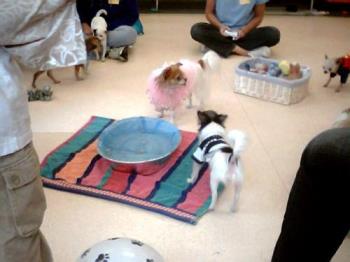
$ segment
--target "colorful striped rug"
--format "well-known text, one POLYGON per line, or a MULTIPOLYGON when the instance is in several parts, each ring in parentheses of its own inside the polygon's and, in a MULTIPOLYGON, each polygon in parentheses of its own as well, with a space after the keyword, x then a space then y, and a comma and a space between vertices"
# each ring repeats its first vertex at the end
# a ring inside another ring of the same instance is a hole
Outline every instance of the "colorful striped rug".
POLYGON ((207 212, 210 201, 209 174, 205 166, 201 171, 198 181, 193 185, 186 182, 191 173, 192 163, 191 156, 197 145, 196 133, 181 130, 182 138, 181 143, 177 149, 171 156, 154 174, 146 176, 137 174, 137 171, 123 172, 116 170, 109 161, 101 157, 97 152, 97 138, 105 128, 116 120, 99 117, 92 117, 85 125, 68 140, 48 154, 41 164, 41 172, 45 186, 56 189, 105 199, 120 202, 152 211, 192 224, 196 224, 199 218, 207 212))

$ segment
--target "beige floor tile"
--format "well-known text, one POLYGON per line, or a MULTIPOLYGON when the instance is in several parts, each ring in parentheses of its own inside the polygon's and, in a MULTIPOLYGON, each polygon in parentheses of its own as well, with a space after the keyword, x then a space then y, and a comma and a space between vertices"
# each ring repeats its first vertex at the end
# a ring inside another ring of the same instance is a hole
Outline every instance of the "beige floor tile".
MULTIPOLYGON (((232 195, 232 186, 227 187, 218 202, 217 210, 204 216, 195 227, 160 215, 113 202, 47 189, 48 209, 43 226, 43 230, 51 245, 57 262, 72 261, 82 252, 97 241, 116 236, 124 236, 142 240, 155 248, 170 262, 189 261, 252 262, 269 261, 280 227, 290 187, 293 181, 302 150, 313 136, 329 127, 339 112, 350 104, 350 88, 346 88, 339 94, 334 93, 334 86, 338 84, 338 79, 327 89, 321 87, 326 80, 321 68, 325 52, 333 57, 349 52, 349 36, 350 20, 345 18, 267 16, 263 24, 279 26, 282 33, 281 43, 273 49, 273 58, 299 62, 310 67, 312 71, 309 94, 300 104, 285 106, 262 101, 233 93, 234 67, 245 58, 234 56, 222 61, 220 73, 212 78, 210 97, 207 102, 208 107, 229 115, 226 128, 238 128, 247 132, 249 139, 248 147, 243 156, 245 172, 245 182, 242 193, 239 213, 233 214, 228 212, 232 195)), ((54 99, 50 102, 34 102, 30 104, 35 145, 41 159, 87 121, 91 115, 96 115, 119 119, 137 115, 157 116, 147 97, 145 91, 149 73, 164 63, 184 58, 197 59, 201 56, 198 44, 192 41, 189 34, 190 26, 197 21, 204 21, 204 15, 142 14, 141 18, 145 28, 145 35, 141 37, 131 51, 129 63, 108 60, 104 63, 91 61, 89 77, 85 80, 77 82, 74 78, 73 69, 56 70, 55 74, 63 83, 54 86, 54 99)), ((181 108, 175 121, 180 129, 196 131, 196 109, 181 108)), ((346 240, 335 258, 335 262, 349 261, 350 240, 346 240)), ((39 86, 50 82, 45 76, 38 81, 39 86)), ((29 85, 32 73, 26 72, 25 77, 29 85)))

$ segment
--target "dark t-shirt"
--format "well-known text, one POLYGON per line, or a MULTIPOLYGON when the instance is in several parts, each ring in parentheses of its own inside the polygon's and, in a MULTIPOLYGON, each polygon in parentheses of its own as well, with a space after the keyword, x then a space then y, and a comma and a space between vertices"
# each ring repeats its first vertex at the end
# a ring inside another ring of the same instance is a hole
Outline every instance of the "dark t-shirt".
POLYGON ((107 0, 77 0, 77 9, 81 22, 90 24, 92 19, 100 9, 105 9, 109 15, 105 16, 103 15, 106 20, 108 26, 108 30, 112 30, 122 25, 127 25, 132 26, 139 18, 139 11, 138 7, 137 0, 120 0, 118 4, 109 4, 107 0))

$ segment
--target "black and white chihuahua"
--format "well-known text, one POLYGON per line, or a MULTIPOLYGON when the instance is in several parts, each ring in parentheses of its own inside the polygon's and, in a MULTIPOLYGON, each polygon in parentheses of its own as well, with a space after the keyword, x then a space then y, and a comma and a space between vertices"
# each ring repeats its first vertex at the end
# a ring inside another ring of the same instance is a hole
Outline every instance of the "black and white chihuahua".
POLYGON ((224 123, 227 118, 227 115, 215 113, 217 112, 210 110, 208 111, 198 111, 197 113, 200 126, 198 137, 199 141, 199 146, 192 156, 193 160, 193 165, 192 174, 187 183, 194 183, 197 179, 202 165, 206 162, 209 164, 210 172, 210 186, 212 197, 209 209, 213 211, 217 198, 217 194, 219 183, 225 183, 230 180, 234 181, 234 187, 235 189, 233 203, 230 210, 233 212, 237 210, 238 202, 243 180, 243 172, 241 168, 240 156, 246 145, 246 135, 242 131, 236 130, 232 130, 227 133, 224 127, 224 123))

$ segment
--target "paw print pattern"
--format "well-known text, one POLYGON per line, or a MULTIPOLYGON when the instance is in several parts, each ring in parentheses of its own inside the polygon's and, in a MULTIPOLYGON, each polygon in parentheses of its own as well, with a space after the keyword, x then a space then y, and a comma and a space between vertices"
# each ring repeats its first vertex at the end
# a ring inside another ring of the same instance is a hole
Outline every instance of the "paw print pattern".
POLYGON ((108 262, 110 258, 109 255, 110 254, 101 254, 96 258, 95 262, 108 262))
POLYGON ((109 240, 116 240, 121 239, 119 237, 116 237, 108 239, 109 240))
POLYGON ((140 246, 140 247, 144 245, 142 242, 135 240, 130 241, 132 242, 132 244, 139 246, 140 246))
POLYGON ((81 258, 84 258, 86 255, 87 257, 87 255, 90 251, 90 249, 87 249, 81 256, 81 258))

